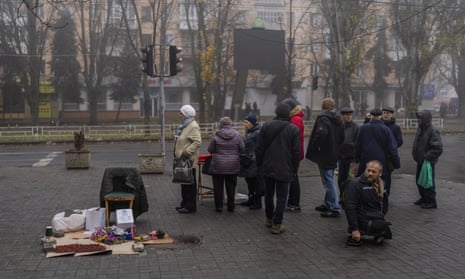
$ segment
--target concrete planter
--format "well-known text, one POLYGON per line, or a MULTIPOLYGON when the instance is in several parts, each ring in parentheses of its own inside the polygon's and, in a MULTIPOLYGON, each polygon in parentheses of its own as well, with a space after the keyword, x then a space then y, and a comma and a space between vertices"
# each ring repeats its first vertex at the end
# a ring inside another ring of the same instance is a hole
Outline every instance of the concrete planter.
POLYGON ((67 169, 85 169, 89 168, 90 164, 91 156, 91 152, 88 150, 77 150, 73 149, 71 150, 65 151, 65 165, 67 169))
POLYGON ((139 172, 142 173, 155 173, 160 174, 164 173, 165 163, 165 154, 163 153, 141 153, 138 155, 139 161, 139 172))

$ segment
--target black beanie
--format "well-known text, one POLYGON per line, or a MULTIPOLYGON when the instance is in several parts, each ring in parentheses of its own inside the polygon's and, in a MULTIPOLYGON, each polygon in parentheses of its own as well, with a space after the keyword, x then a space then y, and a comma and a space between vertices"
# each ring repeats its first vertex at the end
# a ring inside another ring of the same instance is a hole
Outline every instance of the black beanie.
POLYGON ((275 110, 275 113, 278 118, 280 118, 289 119, 290 115, 290 111, 291 111, 289 106, 288 105, 284 103, 279 103, 281 104, 278 104, 275 110))

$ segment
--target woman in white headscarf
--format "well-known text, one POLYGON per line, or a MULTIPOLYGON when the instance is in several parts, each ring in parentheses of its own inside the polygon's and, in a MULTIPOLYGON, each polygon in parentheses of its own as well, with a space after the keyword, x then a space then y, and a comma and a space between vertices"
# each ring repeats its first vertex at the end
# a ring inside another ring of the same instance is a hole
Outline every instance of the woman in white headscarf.
POLYGON ((194 184, 181 184, 181 189, 182 199, 180 205, 175 209, 180 213, 192 213, 196 212, 197 184, 195 174, 195 169, 197 165, 198 152, 201 145, 201 135, 200 128, 195 119, 196 111, 191 105, 185 105, 180 108, 179 116, 181 121, 175 136, 175 143, 174 154, 175 158, 180 158, 183 156, 188 158, 194 162, 193 168, 194 168, 194 184))

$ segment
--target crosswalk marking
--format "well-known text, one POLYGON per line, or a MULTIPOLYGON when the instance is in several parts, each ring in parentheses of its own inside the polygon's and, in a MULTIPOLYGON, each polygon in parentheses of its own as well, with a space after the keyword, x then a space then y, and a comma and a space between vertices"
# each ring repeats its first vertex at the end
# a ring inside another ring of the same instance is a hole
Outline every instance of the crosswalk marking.
POLYGON ((32 165, 32 167, 44 167, 48 165, 55 157, 62 153, 63 152, 52 152, 48 154, 47 155, 46 157, 41 159, 37 162, 32 165))

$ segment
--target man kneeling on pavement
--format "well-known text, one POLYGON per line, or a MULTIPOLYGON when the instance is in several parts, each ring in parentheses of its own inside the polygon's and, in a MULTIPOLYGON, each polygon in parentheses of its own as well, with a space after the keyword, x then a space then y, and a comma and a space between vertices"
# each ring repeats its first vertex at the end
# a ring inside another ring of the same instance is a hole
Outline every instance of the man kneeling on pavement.
POLYGON ((382 170, 382 164, 378 161, 373 160, 367 163, 365 171, 360 177, 348 180, 343 190, 343 207, 346 213, 348 224, 348 232, 352 235, 348 236, 347 245, 352 246, 361 246, 361 235, 367 235, 374 236, 375 242, 379 244, 383 243, 384 239, 392 239, 390 227, 390 223, 384 219, 383 208, 384 183, 381 178, 382 170))

